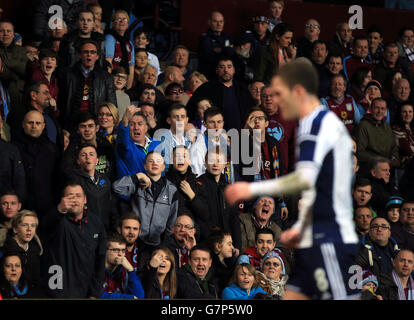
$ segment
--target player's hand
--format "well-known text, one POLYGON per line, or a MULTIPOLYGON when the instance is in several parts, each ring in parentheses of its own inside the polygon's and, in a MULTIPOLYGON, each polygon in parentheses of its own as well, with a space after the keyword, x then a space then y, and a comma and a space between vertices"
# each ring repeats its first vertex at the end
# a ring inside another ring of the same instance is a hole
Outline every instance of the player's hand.
POLYGON ((162 263, 163 261, 163 257, 161 253, 157 253, 151 258, 150 262, 150 266, 154 268, 158 268, 162 263))
POLYGON ((247 182, 237 182, 235 183, 230 185, 225 188, 224 193, 226 199, 229 204, 232 205, 236 203, 237 201, 250 199, 252 195, 250 189, 249 183, 247 182))
POLYGON ((285 221, 288 217, 288 209, 286 207, 282 207, 281 210, 281 217, 282 221, 285 221))
POLYGON ((293 227, 281 233, 280 242, 281 242, 288 248, 293 248, 293 249, 297 248, 299 244, 302 237, 301 238, 301 233, 299 229, 293 227))

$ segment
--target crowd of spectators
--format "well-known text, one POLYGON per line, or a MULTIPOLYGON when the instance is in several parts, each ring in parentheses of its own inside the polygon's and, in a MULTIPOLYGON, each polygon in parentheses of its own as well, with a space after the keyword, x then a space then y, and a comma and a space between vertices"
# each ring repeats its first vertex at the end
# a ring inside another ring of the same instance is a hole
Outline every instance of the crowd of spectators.
POLYGON ((340 160, 354 162, 353 215, 361 249, 354 260, 360 271, 361 298, 369 300, 414 300, 414 135, 413 130, 414 28, 402 28, 394 39, 385 39, 379 26, 364 29, 365 35, 356 37, 347 22, 339 22, 329 41, 318 39, 323 24, 310 16, 303 27, 283 20, 284 0, 270 0, 267 15, 254 16, 235 39, 224 31, 228 22, 220 11, 210 12, 205 33, 200 35, 196 61, 190 61, 190 51, 183 43, 175 47, 168 61, 160 61, 149 49, 152 30, 146 26, 129 32, 130 12, 83 1, 63 2, 64 19, 48 23, 47 1, 42 0, 35 12, 35 39, 20 35, 10 20, 0 20, 0 294, 1 298, 204 299, 281 299, 295 260, 294 250, 286 248, 279 242, 280 234, 295 222, 300 204, 300 195, 275 198, 265 195, 230 207, 223 196, 226 186, 237 181, 257 181, 278 178, 292 171, 295 165, 296 121, 285 121, 279 111, 279 97, 273 92, 272 79, 279 67, 296 59, 305 59, 318 71, 320 102, 343 122, 354 142, 353 158, 340 160), (304 27, 304 36, 296 39, 294 31, 304 27))

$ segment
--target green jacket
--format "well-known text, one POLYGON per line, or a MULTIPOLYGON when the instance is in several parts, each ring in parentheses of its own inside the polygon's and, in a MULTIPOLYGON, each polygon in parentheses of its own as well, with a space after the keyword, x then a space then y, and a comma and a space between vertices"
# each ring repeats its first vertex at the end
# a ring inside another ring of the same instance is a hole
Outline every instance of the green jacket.
POLYGON ((370 162, 372 158, 380 156, 390 160, 399 159, 398 149, 393 132, 389 124, 387 124, 384 119, 379 123, 373 118, 372 114, 365 114, 358 125, 355 129, 355 136, 357 143, 357 154, 358 160, 362 163, 370 162))

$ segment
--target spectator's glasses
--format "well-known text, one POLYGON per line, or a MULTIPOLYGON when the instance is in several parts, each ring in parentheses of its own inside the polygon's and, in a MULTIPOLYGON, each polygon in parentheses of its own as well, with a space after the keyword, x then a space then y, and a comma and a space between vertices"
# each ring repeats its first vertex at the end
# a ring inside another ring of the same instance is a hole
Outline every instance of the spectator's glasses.
POLYGON ((314 28, 318 29, 321 27, 319 25, 313 24, 306 24, 305 27, 308 28, 314 28))
POLYGON ((176 90, 172 90, 171 89, 170 94, 182 94, 184 91, 181 89, 174 89, 176 90))
POLYGON ((257 120, 262 121, 266 121, 266 120, 265 116, 257 116, 251 119, 254 121, 257 120))
POLYGON ((268 267, 272 266, 275 267, 279 267, 280 265, 280 264, 276 262, 272 262, 268 261, 263 264, 268 267))
POLYGON ((124 18, 126 17, 122 18, 116 18, 112 21, 117 22, 127 22, 128 20, 128 18, 124 18))
POLYGON ((126 249, 112 248, 108 248, 107 250, 114 252, 118 254, 119 253, 125 253, 126 251, 126 249))
POLYGON ((370 225, 370 229, 375 229, 379 230, 381 228, 383 230, 389 230, 391 229, 390 226, 384 225, 375 225, 375 224, 371 226, 370 225))
POLYGON ((175 227, 179 229, 183 229, 186 230, 184 229, 190 230, 194 228, 192 225, 186 225, 178 224, 174 224, 174 228, 175 227))
POLYGON ((112 117, 112 114, 110 113, 100 112, 102 113, 98 113, 99 118, 100 117, 104 117, 104 116, 108 117, 112 117))

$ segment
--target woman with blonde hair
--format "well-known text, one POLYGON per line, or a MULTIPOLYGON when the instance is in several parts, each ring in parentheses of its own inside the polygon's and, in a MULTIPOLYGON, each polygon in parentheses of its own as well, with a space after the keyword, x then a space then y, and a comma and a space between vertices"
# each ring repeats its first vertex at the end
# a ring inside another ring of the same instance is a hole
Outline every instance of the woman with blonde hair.
POLYGON ((141 277, 145 293, 145 297, 151 299, 172 299, 176 296, 177 288, 177 282, 175 260, 173 253, 166 247, 159 247, 153 251, 151 258, 142 278, 141 277))
POLYGON ((186 92, 189 97, 191 97, 198 87, 207 82, 208 82, 208 80, 205 75, 197 71, 194 71, 190 76, 188 82, 188 88, 189 88, 186 92))
POLYGON ((113 104, 109 102, 103 102, 99 105, 98 114, 98 122, 100 127, 99 132, 99 136, 104 137, 113 145, 115 144, 117 127, 120 120, 118 108, 113 104))

